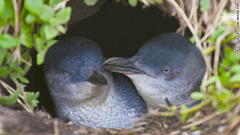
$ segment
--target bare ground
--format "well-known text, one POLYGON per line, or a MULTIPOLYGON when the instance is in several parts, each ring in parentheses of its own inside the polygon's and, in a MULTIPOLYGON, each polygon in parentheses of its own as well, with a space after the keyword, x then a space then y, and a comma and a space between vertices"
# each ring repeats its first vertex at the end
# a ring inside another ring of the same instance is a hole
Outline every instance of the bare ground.
POLYGON ((27 112, 18 110, 11 109, 0 105, 0 135, 74 135, 97 134, 104 135, 111 134, 168 134, 172 135, 185 134, 199 135, 206 134, 215 135, 219 134, 228 135, 240 135, 240 116, 236 114, 238 114, 240 110, 240 105, 238 105, 231 111, 225 114, 220 115, 216 115, 215 111, 210 111, 209 106, 202 109, 193 115, 186 123, 182 123, 180 116, 177 115, 173 117, 165 117, 159 116, 159 112, 153 111, 147 114, 140 118, 139 122, 131 129, 94 129, 90 127, 80 126, 76 126, 70 123, 65 123, 61 120, 56 118, 52 118, 48 113, 41 111, 35 111, 33 115, 27 112))

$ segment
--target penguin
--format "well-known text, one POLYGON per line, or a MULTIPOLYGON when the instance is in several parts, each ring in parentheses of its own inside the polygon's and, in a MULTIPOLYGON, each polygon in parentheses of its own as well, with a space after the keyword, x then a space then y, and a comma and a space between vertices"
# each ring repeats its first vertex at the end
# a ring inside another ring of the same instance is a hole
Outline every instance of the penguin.
POLYGON ((122 73, 129 77, 135 85, 137 90, 142 97, 146 103, 148 109, 155 109, 159 108, 159 105, 178 105, 187 104, 188 107, 195 105, 201 101, 189 103, 193 100, 190 96, 191 93, 200 91, 200 85, 206 71, 206 65, 203 57, 199 49, 194 45, 190 41, 184 37, 178 34, 174 33, 166 33, 168 34, 163 34, 152 39, 143 45, 139 50, 135 56, 128 58, 115 57, 107 59, 104 63, 104 67, 105 69, 113 72, 122 73))
POLYGON ((57 116, 61 118, 66 118, 78 125, 90 126, 94 128, 130 128, 142 114, 147 113, 146 105, 144 101, 138 93, 134 85, 129 78, 121 74, 105 71, 103 65, 104 58, 102 52, 97 43, 89 39, 83 38, 69 38, 58 42, 50 48, 45 55, 45 60, 43 65, 46 82, 55 106, 57 116))

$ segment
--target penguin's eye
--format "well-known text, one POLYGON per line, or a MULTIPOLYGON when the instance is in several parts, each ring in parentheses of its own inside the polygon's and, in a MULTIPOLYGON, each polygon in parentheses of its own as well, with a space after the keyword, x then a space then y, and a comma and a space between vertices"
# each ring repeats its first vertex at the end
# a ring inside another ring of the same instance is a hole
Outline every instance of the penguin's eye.
POLYGON ((166 79, 170 79, 174 77, 174 73, 172 69, 160 69, 160 70, 166 79))
POLYGON ((161 69, 160 67, 160 71, 164 74, 168 74, 172 73, 172 70, 170 69, 161 69))
POLYGON ((164 68, 163 73, 167 74, 171 72, 169 69, 165 69, 164 68))
POLYGON ((63 71, 63 74, 68 77, 68 76, 72 76, 71 75, 69 72, 65 71, 63 71))

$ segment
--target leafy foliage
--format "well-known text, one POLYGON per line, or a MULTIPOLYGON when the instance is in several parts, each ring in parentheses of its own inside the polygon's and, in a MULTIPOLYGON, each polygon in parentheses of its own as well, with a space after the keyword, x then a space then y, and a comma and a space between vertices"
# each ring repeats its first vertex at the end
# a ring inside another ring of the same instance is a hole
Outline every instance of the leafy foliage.
POLYGON ((128 0, 129 5, 133 6, 131 7, 136 7, 138 2, 137 0, 128 0))
POLYGON ((0 0, 0 65, 0 77, 9 77, 14 82, 16 87, 15 89, 6 84, 4 81, 0 80, 1 85, 11 94, 10 98, 4 97, 5 96, 0 97, 0 103, 7 105, 11 105, 15 103, 19 97, 22 100, 18 100, 23 106, 27 111, 31 112, 38 103, 37 97, 39 96, 39 93, 25 92, 24 89, 29 82, 24 76, 28 71, 31 66, 32 61, 29 53, 29 49, 33 48, 37 50, 37 64, 39 65, 43 63, 45 54, 49 47, 50 47, 57 42, 54 38, 60 34, 64 34, 66 31, 65 24, 69 21, 71 13, 71 7, 65 7, 66 2, 62 0, 24 0, 23 3, 19 3, 15 0, 12 1, 8 0, 0 0), (21 10, 17 8, 22 6, 20 5, 23 4, 21 10), (10 29, 13 29, 13 33, 12 33, 10 29), (59 5, 63 5, 65 6, 57 6, 59 5))
POLYGON ((220 65, 218 69, 219 76, 212 76, 206 81, 202 83, 201 88, 201 92, 195 92, 191 94, 191 98, 198 100, 202 100, 202 103, 192 108, 188 109, 185 105, 181 106, 182 121, 184 122, 189 116, 192 112, 197 110, 201 108, 201 107, 211 103, 214 108, 216 109, 217 113, 217 114, 221 114, 227 112, 235 106, 240 102, 240 92, 236 93, 238 94, 233 93, 232 89, 240 88, 240 58, 236 57, 235 53, 230 47, 226 47, 225 52, 225 57, 220 65))
POLYGON ((210 4, 210 0, 200 0, 200 6, 202 11, 205 11, 209 8, 210 4))
POLYGON ((0 103, 6 106, 11 106, 15 104, 17 102, 19 91, 15 91, 9 98, 5 96, 2 96, 0 99, 0 103))

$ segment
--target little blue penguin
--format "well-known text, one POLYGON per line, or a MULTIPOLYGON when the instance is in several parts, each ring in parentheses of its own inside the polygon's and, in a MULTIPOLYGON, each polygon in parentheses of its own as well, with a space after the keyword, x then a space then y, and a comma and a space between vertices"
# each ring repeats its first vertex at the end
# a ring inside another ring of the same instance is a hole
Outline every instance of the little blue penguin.
MULTIPOLYGON (((123 73, 129 77, 133 82, 137 89, 139 93, 145 101, 148 109, 154 109, 159 108, 159 105, 179 105, 188 103, 192 101, 190 94, 200 90, 200 85, 206 70, 206 67, 204 59, 198 48, 194 45, 187 39, 180 35, 175 33, 166 33, 168 34, 163 34, 152 39, 143 45, 139 50, 136 55, 130 58, 119 58, 117 57, 108 59, 104 63, 104 68, 113 72, 123 73)), ((198 101, 186 105, 190 107, 200 102, 198 101)))
POLYGON ((105 71, 103 65, 104 58, 99 47, 95 42, 85 38, 71 38, 60 41, 54 45, 47 51, 43 67, 47 85, 55 105, 57 116, 63 118, 67 118, 72 121, 77 125, 84 125, 96 128, 128 128, 135 123, 138 118, 143 114, 147 112, 146 104, 137 91, 134 85, 129 78, 121 74, 105 71))

